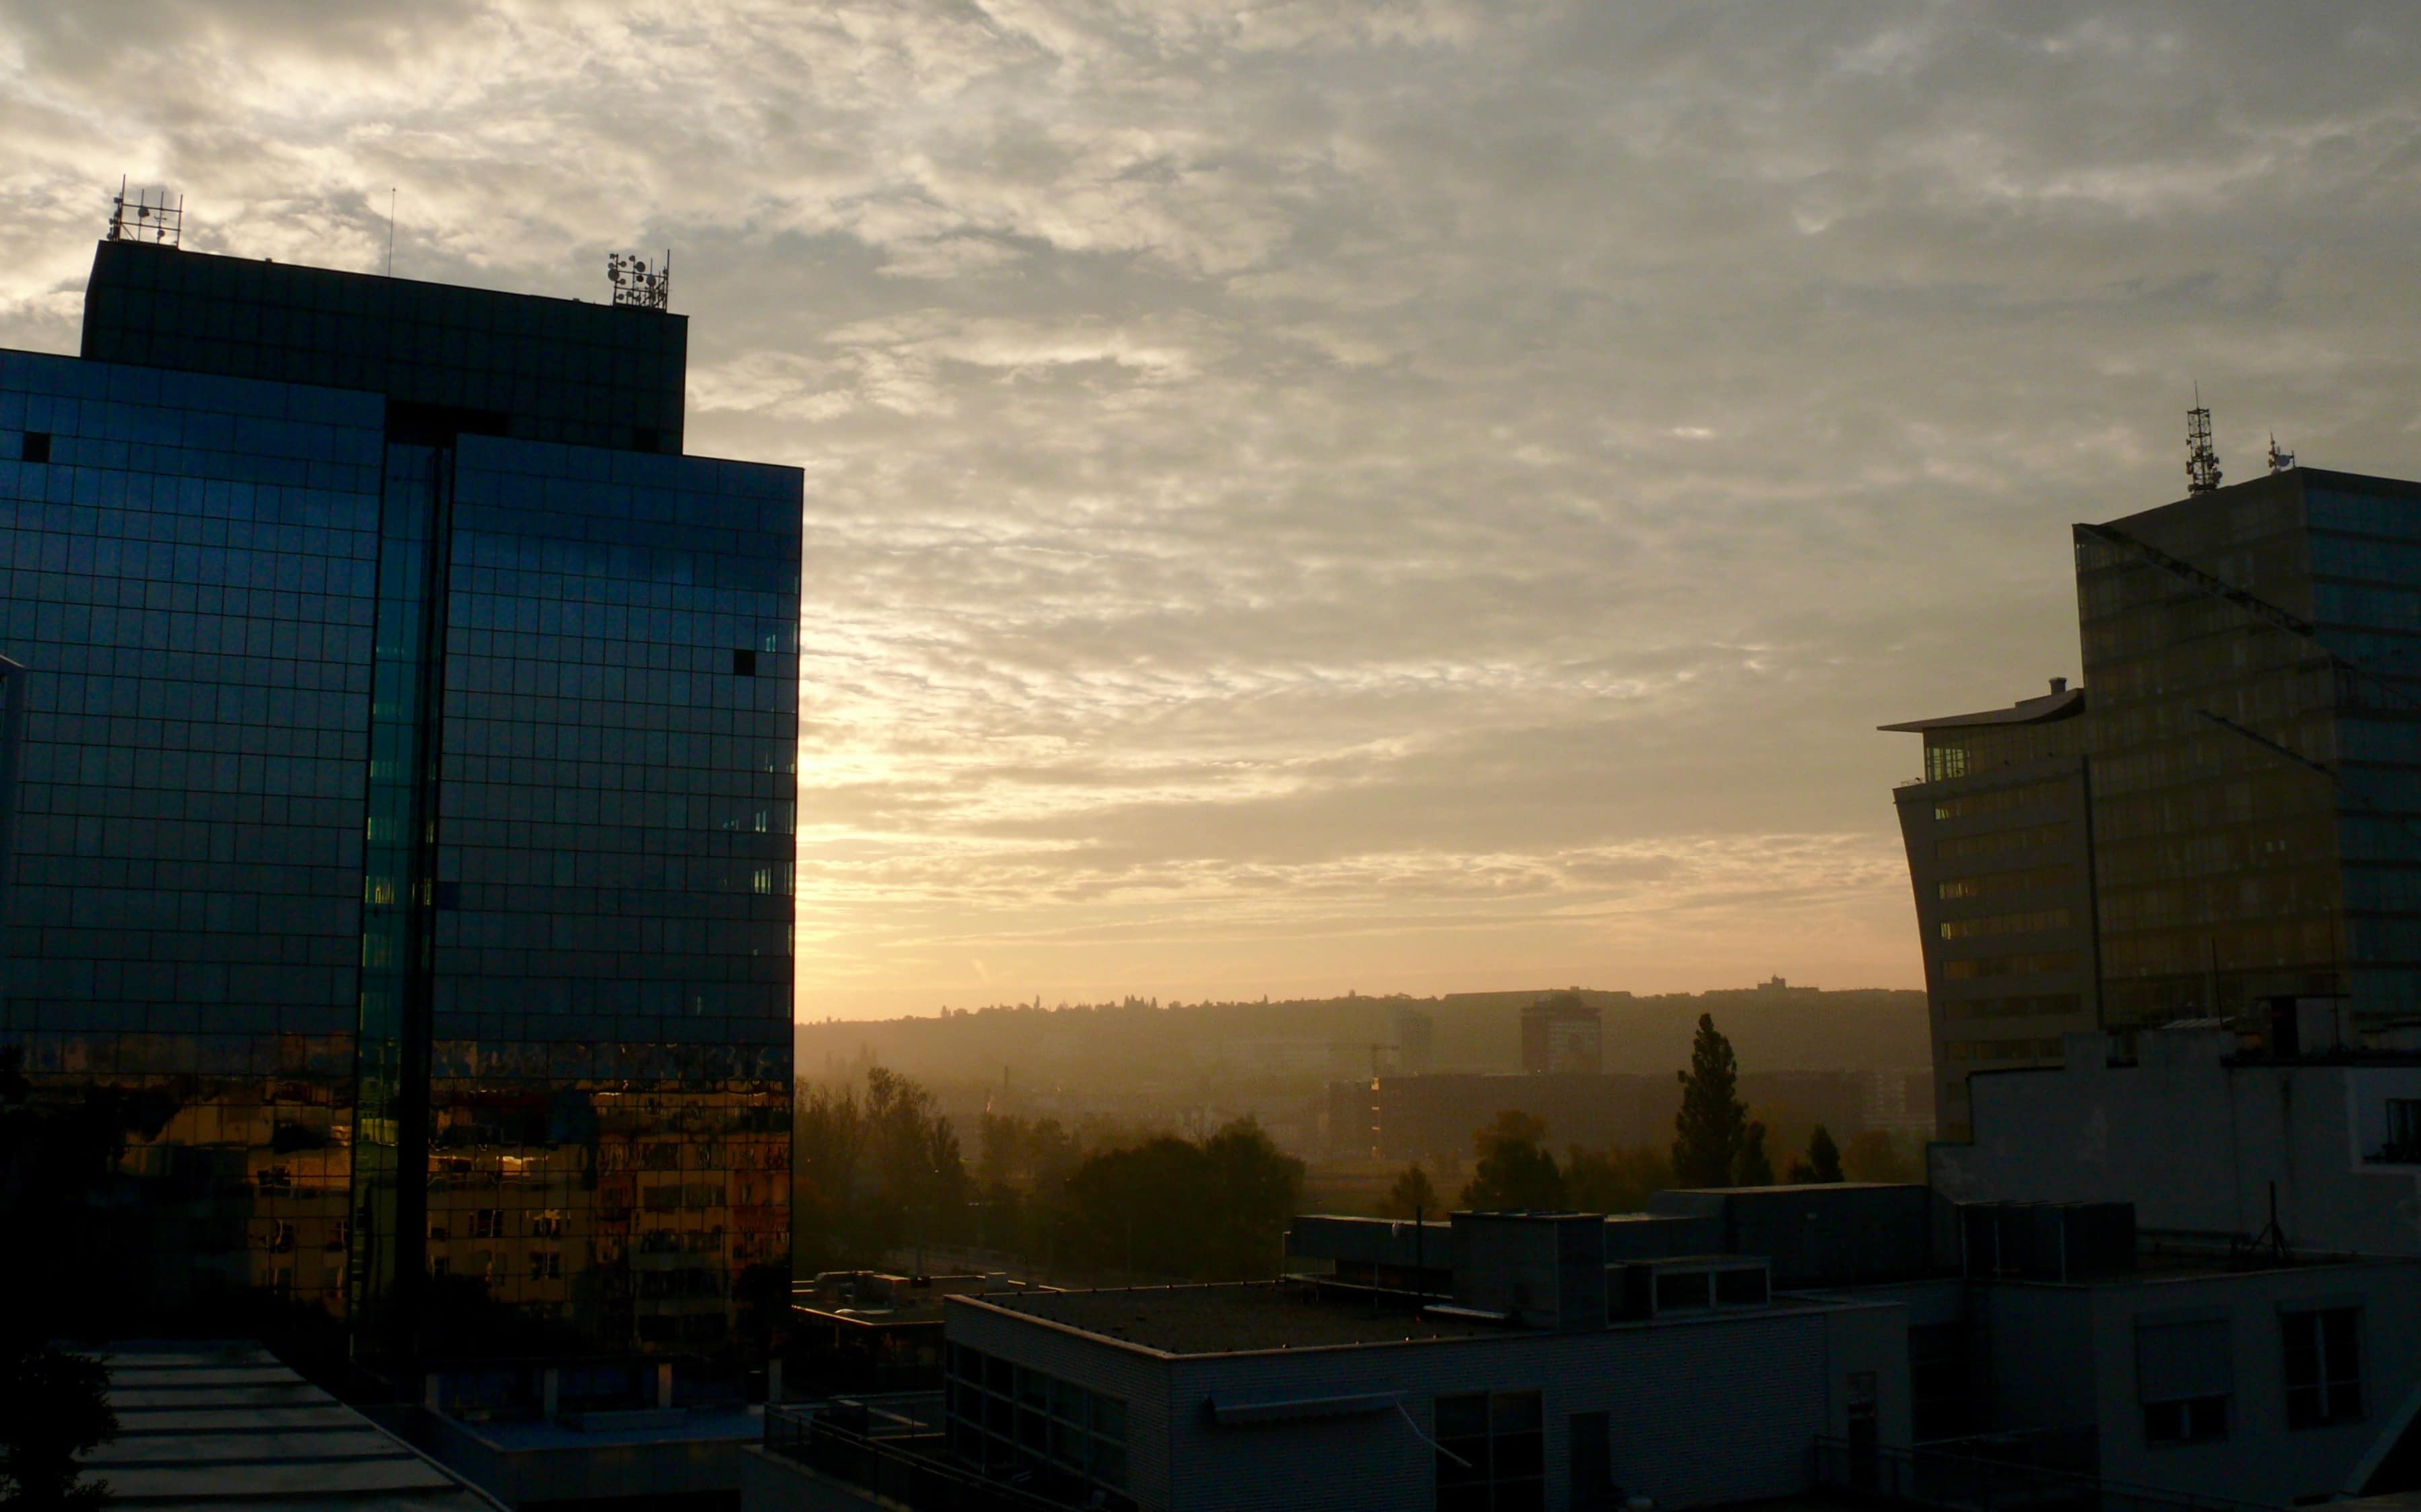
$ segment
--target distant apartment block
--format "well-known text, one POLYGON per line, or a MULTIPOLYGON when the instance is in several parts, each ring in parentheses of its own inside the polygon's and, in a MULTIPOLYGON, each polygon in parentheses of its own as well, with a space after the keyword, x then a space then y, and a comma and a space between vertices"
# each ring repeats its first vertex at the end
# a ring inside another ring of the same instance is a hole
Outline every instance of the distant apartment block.
POLYGON ((1601 1009, 1582 1000, 1576 992, 1562 992, 1540 999, 1525 1008, 1522 1015, 1523 1068, 1528 1073, 1563 1072, 1596 1073, 1602 1069, 1601 1009))

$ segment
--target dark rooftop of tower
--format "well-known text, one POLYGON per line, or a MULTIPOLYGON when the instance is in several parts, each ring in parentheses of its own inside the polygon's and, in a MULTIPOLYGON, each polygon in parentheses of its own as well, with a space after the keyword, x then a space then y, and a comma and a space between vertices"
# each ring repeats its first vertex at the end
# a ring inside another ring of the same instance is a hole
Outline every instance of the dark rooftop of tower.
POLYGON ((196 253, 141 241, 100 242, 86 293, 81 354, 87 359, 380 393, 388 400, 388 432, 398 441, 437 442, 465 432, 677 455, 681 452, 687 321, 664 311, 497 291, 196 253))

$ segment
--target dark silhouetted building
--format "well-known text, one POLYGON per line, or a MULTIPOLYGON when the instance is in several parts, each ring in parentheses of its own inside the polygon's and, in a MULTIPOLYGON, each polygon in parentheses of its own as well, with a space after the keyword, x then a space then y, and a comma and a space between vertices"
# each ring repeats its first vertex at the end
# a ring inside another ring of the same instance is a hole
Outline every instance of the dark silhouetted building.
POLYGON ((681 1347, 726 1336, 735 1282, 752 1265, 786 1270, 801 475, 796 470, 680 455, 684 319, 662 310, 503 294, 105 242, 96 255, 81 358, 0 351, 0 651, 27 667, 0 1043, 20 1048, 42 1097, 122 1093, 133 1126, 80 1253, 137 1308, 167 1317, 264 1293, 372 1335, 425 1273, 435 1303, 493 1302, 598 1348, 681 1347))
POLYGON ((2254 1014, 2274 998, 2341 997, 2357 1025, 2379 1026, 2421 1015, 2421 484, 2298 468, 2080 532, 2076 546, 2085 680, 2092 692, 2092 775, 2104 1019, 2121 1032, 2182 1017, 2254 1014))
POLYGON ((1924 739, 1925 777, 1895 792, 1914 892, 1926 974, 1933 1050, 1936 1125, 1945 1138, 1965 1138, 1969 1072, 1990 1067, 2056 1064, 2064 1034, 2097 1027, 2091 833, 2085 755, 2085 693, 2055 678, 2050 692, 2007 709, 1885 725, 1924 739))
POLYGON ((1924 736, 1925 777, 1897 793, 1924 938, 1943 1132, 1966 1137, 1966 1075, 1976 1069, 2058 1063, 2063 1034, 2106 1028, 2127 1053, 2138 1029, 2183 1020, 2222 1020, 2258 1037, 2309 1005, 2341 1013, 2356 1039, 2421 1019, 2421 484, 2293 467, 2102 525, 2077 525, 2075 545, 2085 687, 2022 702, 2013 709, 1885 726, 1924 736))

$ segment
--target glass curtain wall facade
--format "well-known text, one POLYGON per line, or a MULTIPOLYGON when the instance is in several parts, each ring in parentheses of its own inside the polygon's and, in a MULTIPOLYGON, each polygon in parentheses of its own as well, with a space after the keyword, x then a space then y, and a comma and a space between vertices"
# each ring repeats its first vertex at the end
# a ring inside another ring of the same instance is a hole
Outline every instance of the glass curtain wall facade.
POLYGON ((698 1347, 725 1336, 740 1275, 758 1264, 786 1269, 800 475, 795 470, 677 456, 679 317, 388 281, 105 243, 86 333, 110 351, 206 370, 0 351, 0 653, 27 666, 0 1032, 53 1104, 104 1093, 129 1111, 126 1143, 76 1239, 138 1315, 167 1319, 260 1297, 372 1332, 402 1304, 476 1292, 598 1348, 698 1347), (529 380, 566 351, 673 352, 674 406, 559 394, 529 380), (431 331, 385 335, 362 312, 402 307, 431 331), (244 366, 305 372, 312 386, 226 374, 244 366), (601 445, 548 441, 585 413, 601 445))
POLYGON ((2106 1021, 2116 1030, 2188 1017, 2250 1015, 2270 997, 2345 996, 2362 1021, 2413 1016, 2421 974, 2421 759, 2414 739, 2421 689, 2421 488, 2303 468, 2111 522, 2112 528, 2257 600, 2233 601, 2123 543, 2080 536, 2077 567, 2085 666, 2094 698, 2092 766, 2106 1021))
POLYGON ((2008 709, 1885 727, 1922 734, 1926 776, 1896 789, 1895 798, 1913 885, 1927 979, 1934 1074, 1935 1127, 1943 1139, 1964 1140, 1970 1126, 1968 1078, 1974 1071, 2060 1062, 2064 1035, 2099 1025, 2085 692, 2062 688, 2008 709))
POLYGON ((133 1109, 128 1145, 89 1226, 43 1239, 70 1265, 174 1311, 214 1291, 258 1287, 324 1310, 340 1306, 347 1250, 370 663, 377 564, 383 412, 376 397, 0 351, 0 652, 27 666, 0 1040, 22 1051, 37 1086, 117 1088, 133 1109))

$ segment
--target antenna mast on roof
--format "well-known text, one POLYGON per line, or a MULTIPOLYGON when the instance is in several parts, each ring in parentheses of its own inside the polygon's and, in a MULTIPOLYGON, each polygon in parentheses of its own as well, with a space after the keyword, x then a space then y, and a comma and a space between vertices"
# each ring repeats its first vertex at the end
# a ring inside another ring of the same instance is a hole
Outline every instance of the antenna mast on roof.
POLYGON ((113 199, 105 242, 133 241, 151 242, 174 247, 180 246, 182 205, 181 194, 172 197, 166 189, 134 191, 131 199, 123 175, 119 193, 113 199))
POLYGON ((2268 457, 2269 472, 2275 474, 2292 469, 2297 465, 2293 452, 2281 450, 2273 432, 2270 439, 2268 457))
POLYGON ((613 287, 613 305, 665 310, 668 306, 670 255, 667 249, 652 271, 647 262, 635 255, 617 253, 609 254, 607 264, 608 280, 613 287))
POLYGON ((2211 438, 2210 411, 2200 402, 2197 383, 2195 390, 2195 405, 2189 413, 2187 475, 2189 481, 2189 496, 2215 491, 2221 484, 2222 474, 2211 438))

